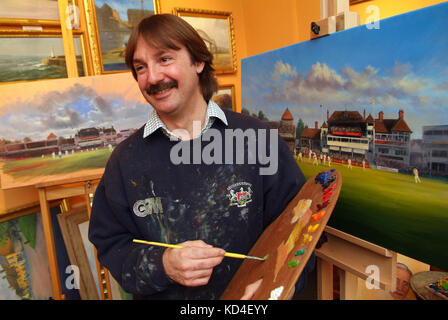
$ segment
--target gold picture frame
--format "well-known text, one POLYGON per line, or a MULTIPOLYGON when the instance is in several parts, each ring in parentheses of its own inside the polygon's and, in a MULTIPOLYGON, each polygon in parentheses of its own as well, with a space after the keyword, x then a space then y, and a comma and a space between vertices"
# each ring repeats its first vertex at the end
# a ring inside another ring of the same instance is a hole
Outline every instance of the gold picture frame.
POLYGON ((231 12, 215 11, 198 9, 178 8, 173 8, 173 14, 182 18, 192 25, 196 29, 203 39, 209 49, 213 54, 214 58, 213 61, 216 74, 233 73, 237 71, 237 63, 234 26, 233 21, 233 16, 231 12))
MULTIPOLYGON (((124 47, 119 48, 122 50, 108 50, 108 57, 104 56, 105 44, 101 45, 101 36, 102 30, 98 23, 98 13, 95 7, 95 0, 82 0, 85 14, 86 26, 89 44, 92 52, 93 69, 95 75, 116 73, 123 72, 129 72, 124 63, 124 47), (111 62, 106 64, 106 59, 113 60, 117 60, 116 63, 111 62), (109 65, 106 68, 105 65, 109 65)), ((132 26, 125 21, 121 20, 117 12, 113 8, 109 8, 114 14, 112 20, 116 20, 121 25, 129 26, 129 35, 132 26)), ((160 12, 160 0, 144 0, 153 4, 153 11, 155 15, 160 12)), ((123 39, 122 46, 127 39, 123 39)), ((116 36, 110 38, 116 39, 116 36)), ((102 19, 105 21, 109 19, 102 19)))
POLYGON ((225 84, 224 85, 220 85, 218 86, 218 90, 212 97, 213 101, 217 103, 220 107, 224 109, 228 109, 236 112, 235 84, 225 84))

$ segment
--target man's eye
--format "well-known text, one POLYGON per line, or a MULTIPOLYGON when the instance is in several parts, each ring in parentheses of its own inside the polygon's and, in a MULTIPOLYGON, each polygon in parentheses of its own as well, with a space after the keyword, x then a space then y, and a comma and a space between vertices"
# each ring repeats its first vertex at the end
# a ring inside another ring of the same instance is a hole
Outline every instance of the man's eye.
POLYGON ((143 66, 135 66, 135 69, 137 72, 143 70, 143 66))
POLYGON ((162 56, 161 61, 165 63, 166 62, 170 61, 172 59, 169 57, 163 57, 162 56))

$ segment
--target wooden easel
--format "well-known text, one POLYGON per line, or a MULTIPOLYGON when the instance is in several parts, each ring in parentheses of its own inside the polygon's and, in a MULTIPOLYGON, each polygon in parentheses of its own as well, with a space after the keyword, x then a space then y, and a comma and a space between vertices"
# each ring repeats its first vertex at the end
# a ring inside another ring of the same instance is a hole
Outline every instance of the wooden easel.
POLYGON ((66 298, 62 293, 58 268, 51 217, 50 210, 50 201, 61 200, 72 197, 81 196, 85 197, 88 210, 90 215, 90 201, 89 194, 94 193, 102 176, 102 172, 97 174, 81 177, 57 180, 49 182, 40 183, 34 186, 38 189, 44 234, 45 239, 53 293, 53 299, 58 300, 63 300, 66 298))
POLYGON ((340 300, 353 300, 357 298, 357 289, 358 277, 365 280, 369 278, 372 274, 367 273, 369 266, 376 266, 379 271, 378 284, 381 289, 393 292, 396 290, 396 272, 397 254, 394 252, 328 226, 324 229, 327 235, 328 241, 315 251, 317 259, 318 300, 333 300, 333 264, 341 269, 340 280, 340 300))

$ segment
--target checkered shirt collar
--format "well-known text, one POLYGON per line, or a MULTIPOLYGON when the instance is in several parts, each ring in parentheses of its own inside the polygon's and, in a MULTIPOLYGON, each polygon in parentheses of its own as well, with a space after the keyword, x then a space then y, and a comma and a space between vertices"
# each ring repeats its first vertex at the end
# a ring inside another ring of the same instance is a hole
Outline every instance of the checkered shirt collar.
MULTIPOLYGON (((144 128, 143 138, 146 138, 160 128, 164 134, 170 138, 174 138, 176 140, 180 139, 173 132, 168 129, 164 123, 160 118, 155 110, 153 110, 144 128)), ((214 122, 215 118, 220 119, 227 127, 228 123, 226 117, 223 111, 214 101, 210 99, 208 104, 206 113, 205 126, 201 131, 201 135, 206 130, 210 128, 214 122)))

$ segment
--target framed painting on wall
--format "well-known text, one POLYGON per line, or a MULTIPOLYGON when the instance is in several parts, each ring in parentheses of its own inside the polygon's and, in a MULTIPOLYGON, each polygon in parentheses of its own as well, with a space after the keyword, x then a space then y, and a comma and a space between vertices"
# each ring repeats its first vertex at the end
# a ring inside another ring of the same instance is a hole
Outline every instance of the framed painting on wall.
MULTIPOLYGON (((49 79, 66 78, 67 74, 63 41, 61 37, 24 37, 0 37, 0 82, 28 81, 32 80, 49 79)), ((84 75, 84 71, 81 47, 81 42, 79 37, 75 37, 74 40, 78 72, 80 76, 84 75)))
POLYGON ((128 70, 124 60, 125 47, 132 29, 143 17, 155 14, 157 8, 155 4, 159 0, 87 0, 92 6, 91 12, 95 12, 96 33, 98 46, 100 50, 101 62, 101 73, 128 70))
POLYGON ((44 21, 53 21, 59 24, 59 15, 58 2, 54 0, 23 0, 19 1, 15 0, 2 0, 0 3, 0 22, 4 19, 28 19, 44 21))
POLYGON ((237 68, 236 61, 236 52, 233 19, 232 13, 228 12, 213 11, 193 9, 175 8, 172 13, 181 17, 194 27, 200 35, 213 55, 213 65, 217 73, 231 73, 236 72, 237 68))
POLYGON ((235 94, 235 86, 232 84, 228 85, 220 85, 218 89, 218 92, 212 97, 213 101, 217 103, 221 108, 236 111, 235 94))

